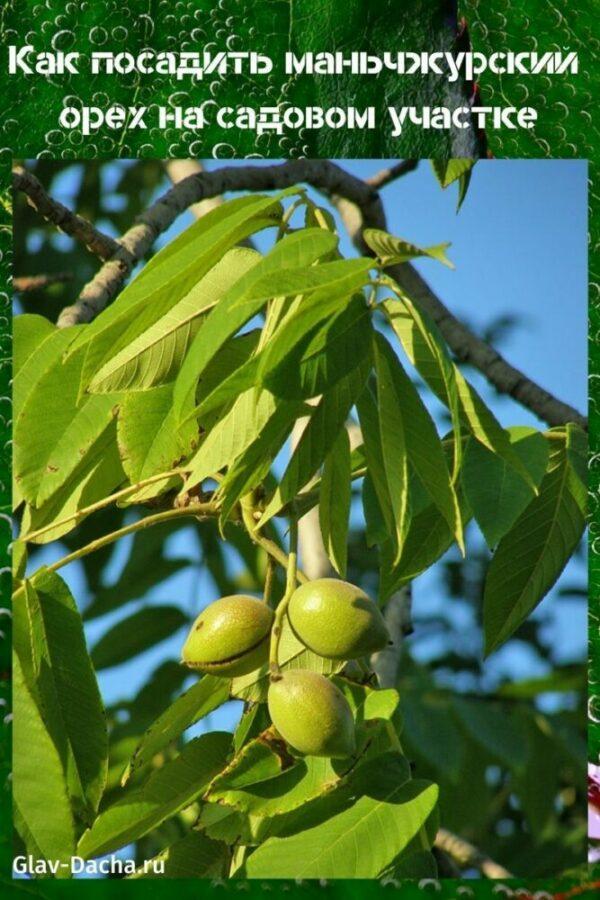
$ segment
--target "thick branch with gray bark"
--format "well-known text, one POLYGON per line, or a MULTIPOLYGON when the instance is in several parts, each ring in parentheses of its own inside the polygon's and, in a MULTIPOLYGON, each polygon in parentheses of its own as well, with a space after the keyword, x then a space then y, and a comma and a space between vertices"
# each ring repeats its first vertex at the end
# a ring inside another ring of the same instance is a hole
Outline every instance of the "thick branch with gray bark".
POLYGON ((119 246, 116 241, 96 228, 86 219, 73 212, 56 200, 50 197, 43 186, 35 176, 18 166, 12 173, 12 184, 14 190, 24 193, 30 206, 36 210, 46 221, 50 222, 65 233, 81 242, 93 253, 103 260, 109 260, 117 251, 119 246))

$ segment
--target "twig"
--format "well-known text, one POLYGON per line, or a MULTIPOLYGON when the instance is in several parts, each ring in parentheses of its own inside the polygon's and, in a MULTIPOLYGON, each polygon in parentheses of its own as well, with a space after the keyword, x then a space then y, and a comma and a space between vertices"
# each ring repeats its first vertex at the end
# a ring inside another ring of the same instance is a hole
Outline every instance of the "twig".
POLYGON ((393 166, 381 170, 374 175, 366 179, 366 183, 378 190, 384 187, 395 180, 415 170, 419 164, 419 160, 415 159, 408 159, 400 162, 393 166))
MULTIPOLYGON (((46 571, 54 572, 77 560, 90 554, 128 535, 168 520, 187 516, 202 520, 214 516, 216 511, 212 502, 183 508, 176 508, 153 514, 107 534, 93 541, 47 566, 46 571)), ((23 585, 14 592, 13 599, 17 598, 23 590, 23 585)))
POLYGON ((488 878, 494 879, 503 878, 510 878, 514 876, 505 868, 496 862, 476 847, 464 839, 440 827, 437 833, 434 845, 446 853, 463 868, 472 867, 477 869, 488 878))
POLYGON ((57 283, 64 283, 73 279, 73 274, 69 272, 58 272, 58 273, 34 275, 28 276, 14 276, 12 281, 14 292, 25 293, 43 289, 57 283))
POLYGON ((119 246, 117 241, 98 230, 86 219, 71 211, 62 204, 49 196, 45 189, 36 177, 21 167, 13 169, 12 178, 13 189, 25 193, 28 203, 46 220, 57 226, 60 230, 82 242, 90 251, 103 260, 108 260, 115 254, 119 246))
POLYGON ((80 509, 68 516, 22 536, 21 540, 25 542, 32 542, 38 537, 48 532, 72 521, 77 521, 86 517, 91 514, 115 503, 119 500, 137 492, 145 487, 157 482, 171 478, 178 475, 184 476, 188 470, 180 468, 156 474, 126 487, 107 496, 86 507, 80 509))

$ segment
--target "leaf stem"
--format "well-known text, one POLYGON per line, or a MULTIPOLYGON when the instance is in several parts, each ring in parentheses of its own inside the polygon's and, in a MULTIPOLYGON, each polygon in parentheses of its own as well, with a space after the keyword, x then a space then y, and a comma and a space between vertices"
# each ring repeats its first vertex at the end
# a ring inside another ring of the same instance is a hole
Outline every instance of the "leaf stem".
MULTIPOLYGON (((257 528, 254 518, 254 513, 252 505, 247 501, 242 500, 240 504, 241 508, 243 522, 251 539, 287 571, 288 567, 288 555, 273 541, 262 534, 257 528)), ((296 569, 296 574, 297 580, 302 583, 306 582, 310 579, 300 569, 296 569)))
POLYGON ((267 555, 267 559, 263 597, 264 602, 267 606, 271 606, 275 572, 275 561, 272 556, 267 555))
POLYGON ((275 612, 273 627, 271 633, 269 659, 269 667, 271 679, 277 679, 280 675, 278 655, 284 617, 291 597, 296 587, 297 581, 298 524, 295 516, 291 519, 290 526, 289 549, 285 593, 275 612))
MULTIPOLYGON (((172 509, 153 514, 107 534, 93 541, 73 552, 63 557, 46 567, 47 571, 54 572, 76 560, 84 557, 130 534, 171 519, 186 517, 201 519, 209 518, 215 515, 217 511, 214 503, 204 503, 189 507, 172 509)), ((15 599, 24 590, 22 585, 14 594, 15 599)))
POLYGON ((164 480, 172 476, 183 475, 189 470, 183 469, 174 469, 167 472, 160 473, 131 485, 116 492, 58 521, 54 521, 47 525, 21 537, 24 542, 30 542, 47 532, 55 529, 72 521, 76 521, 108 506, 141 489, 158 481, 164 480))

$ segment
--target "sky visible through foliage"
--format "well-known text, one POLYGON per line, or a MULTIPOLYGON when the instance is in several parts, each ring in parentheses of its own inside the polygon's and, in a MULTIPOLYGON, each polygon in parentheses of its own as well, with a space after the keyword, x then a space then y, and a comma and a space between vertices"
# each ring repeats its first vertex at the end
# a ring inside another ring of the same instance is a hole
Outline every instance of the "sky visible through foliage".
MULTIPOLYGON (((452 311, 482 334, 492 327, 491 340, 512 363, 568 403, 584 410, 587 402, 586 371, 587 302, 587 167, 585 161, 495 161, 476 166, 466 202, 457 216, 454 187, 442 193, 428 165, 422 163, 418 170, 386 188, 383 195, 389 232, 423 246, 451 240, 449 254, 457 269, 450 271, 432 261, 417 261, 416 266, 452 311)), ((554 648, 554 664, 566 664, 584 659, 586 651, 586 605, 583 597, 561 596, 561 591, 586 584, 586 561, 579 555, 569 563, 560 580, 533 615, 544 620, 544 629, 554 648)), ((415 581, 413 607, 416 631, 411 640, 412 654, 423 663, 439 654, 439 642, 449 639, 426 628, 419 632, 419 620, 442 613, 451 619, 458 640, 481 640, 480 632, 473 628, 473 607, 448 593, 440 562, 415 581)), ((162 659, 178 658, 183 632, 124 665, 99 672, 99 684, 106 703, 133 696, 162 659)), ((218 596, 209 576, 198 567, 180 572, 126 610, 118 609, 114 621, 144 603, 178 602, 192 615, 218 596)), ((515 638, 487 661, 485 674, 490 688, 500 679, 527 678, 544 674, 547 667, 527 644, 515 638)), ((511 400, 498 397, 478 374, 470 370, 467 374, 503 425, 540 425, 533 415, 511 400)), ((192 527, 178 531, 169 545, 170 556, 187 556, 199 553, 192 527)), ((204 721, 203 728, 232 728, 242 704, 235 700, 204 721)), ((53 195, 67 205, 81 174, 76 165, 55 182, 53 195)), ((76 562, 62 572, 79 603, 88 603, 83 582, 76 562)), ((117 209, 123 198, 111 194, 123 161, 105 167, 103 188, 117 209)), ((366 178, 383 164, 365 160, 342 163, 354 174, 366 178)), ((109 616, 87 624, 88 643, 92 646, 114 620, 109 616)), ((128 550, 125 542, 114 550, 110 575, 116 579, 128 550)), ((158 247, 174 237, 191 221, 183 215, 160 240, 158 247)), ((47 563, 63 554, 59 544, 47 546, 36 558, 47 563)), ((484 547, 479 531, 471 524, 468 534, 470 552, 484 547)), ((258 249, 266 249, 274 239, 272 230, 258 235, 258 249)), ((352 523, 357 527, 363 512, 359 499, 353 508, 352 523)), ((346 255, 356 255, 348 239, 342 235, 341 248, 346 255)), ((432 408, 441 429, 445 427, 440 408, 432 408)), ((453 686, 469 688, 468 678, 463 684, 453 680, 453 686)), ((97 226, 111 232, 106 223, 98 221, 97 226)))

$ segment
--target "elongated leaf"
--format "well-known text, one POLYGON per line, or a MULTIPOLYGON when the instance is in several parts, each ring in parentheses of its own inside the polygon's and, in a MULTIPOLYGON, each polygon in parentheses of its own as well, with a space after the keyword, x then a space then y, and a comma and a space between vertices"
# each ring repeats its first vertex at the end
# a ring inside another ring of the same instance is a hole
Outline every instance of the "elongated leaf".
POLYGON ((565 426, 566 445, 568 458, 570 464, 569 473, 569 484, 572 495, 578 504, 583 515, 587 516, 588 506, 588 438, 585 432, 576 425, 569 423, 565 426))
POLYGON ((123 776, 122 783, 125 784, 133 773, 151 761, 154 756, 179 737, 185 730, 218 707, 228 699, 231 681, 206 674, 200 680, 171 704, 146 731, 134 752, 123 776))
POLYGON ((351 463, 350 442, 346 429, 342 429, 327 456, 324 464, 320 490, 319 513, 320 529, 327 554, 333 566, 341 577, 345 577, 347 562, 347 543, 351 496, 351 463))
MULTIPOLYGON (((462 442, 461 438, 462 422, 454 364, 451 359, 446 345, 435 323, 421 311, 407 297, 403 296, 401 300, 386 300, 382 305, 385 314, 401 342, 408 357, 426 383, 448 408, 451 418, 455 441, 453 467, 453 476, 456 480, 462 461, 462 442)), ((398 289, 394 282, 390 282, 394 290, 398 289)))
POLYGON ((267 391, 262 391, 257 399, 253 390, 249 390, 240 396, 226 416, 217 423, 204 439, 195 455, 189 461, 190 470, 185 483, 185 491, 196 485, 204 479, 217 473, 230 464, 246 450, 259 436, 276 411, 276 399, 267 391))
POLYGON ((14 654, 13 680, 14 700, 13 771, 13 797, 20 819, 43 857, 47 859, 66 861, 73 855, 75 840, 74 824, 67 789, 65 775, 58 752, 49 735, 29 686, 26 682, 18 655, 14 654))
POLYGON ((283 192, 273 198, 260 195, 232 200, 217 207, 184 232, 153 258, 110 306, 91 323, 79 337, 73 349, 78 349, 85 345, 87 349, 81 380, 81 392, 85 391, 91 380, 103 364, 167 314, 222 257, 226 252, 250 234, 276 224, 283 212, 278 200, 288 192, 283 192))
POLYGON ((387 285, 401 296, 400 306, 396 301, 384 301, 384 310, 411 361, 434 392, 450 410, 457 446, 453 469, 456 477, 460 464, 459 436, 461 432, 461 422, 479 442, 506 461, 535 492, 536 486, 510 441, 509 436, 469 382, 465 379, 459 368, 449 361, 443 340, 434 323, 420 311, 404 295, 392 279, 386 278, 387 285))
POLYGON ((199 832, 192 832, 170 846, 151 860, 146 860, 137 872, 130 879, 145 878, 170 878, 177 879, 217 877, 223 875, 229 858, 230 850, 224 842, 214 840, 199 832))
MULTIPOLYGON (((304 669, 326 675, 339 671, 344 666, 342 662, 323 658, 310 651, 296 638, 285 618, 283 622, 279 650, 279 662, 282 669, 288 670, 304 669)), ((260 668, 246 675, 234 678, 231 684, 231 696, 253 702, 266 702, 269 683, 269 669, 267 663, 260 668)))
POLYGON ((277 406, 273 414, 250 445, 248 445, 232 464, 219 487, 219 496, 222 500, 220 520, 223 524, 237 502, 262 482, 267 476, 274 460, 288 436, 300 411, 299 406, 294 403, 281 402, 277 406))
POLYGON ((102 855, 137 840, 153 828, 193 802, 204 790, 223 765, 231 742, 231 734, 223 732, 212 732, 190 742, 178 757, 153 773, 141 789, 131 792, 101 813, 91 828, 84 833, 78 845, 78 854, 85 858, 102 855))
MULTIPOLYGON (((454 541, 454 536, 445 520, 434 505, 430 504, 422 510, 413 512, 410 525, 399 557, 396 561, 395 550, 391 542, 383 544, 380 551, 380 602, 385 602, 397 589, 409 583, 426 570, 446 552, 454 541)), ((465 526, 471 517, 467 507, 463 505, 461 511, 461 518, 465 526)))
POLYGON ((572 469, 565 441, 558 436, 551 443, 547 472, 541 484, 539 493, 526 508, 511 529, 501 540, 488 570, 484 595, 484 626, 486 655, 490 654, 510 637, 554 584, 580 540, 585 523, 580 506, 570 487, 572 469))
POLYGON ((418 476, 422 485, 447 522, 463 552, 464 546, 460 513, 441 442, 432 419, 390 345, 382 335, 376 335, 376 362, 384 460, 390 487, 390 496, 393 496, 390 479, 397 479, 396 491, 401 494, 396 519, 399 524, 398 536, 405 537, 408 527, 406 520, 408 505, 408 472, 399 477, 398 470, 402 464, 396 455, 404 456, 418 476))
POLYGON ((419 247, 405 240, 395 237, 380 229, 366 228, 363 233, 364 240, 377 256, 383 267, 403 263, 415 258, 424 256, 435 259, 453 270, 454 265, 447 257, 445 252, 451 243, 444 243, 424 248, 419 247))
POLYGON ((446 160, 440 159, 433 159, 430 161, 434 172, 442 188, 446 188, 455 181, 461 178, 471 171, 476 162, 476 159, 469 159, 455 158, 446 160))
POLYGON ((53 331, 38 347, 33 354, 21 368, 14 382, 13 394, 14 404, 14 444, 13 471, 16 498, 36 502, 40 482, 51 451, 64 429, 68 427, 76 411, 76 392, 72 382, 73 378, 77 379, 81 363, 80 358, 68 367, 61 365, 62 353, 75 337, 75 328, 53 331))
POLYGON ((143 652, 171 635, 188 623, 188 618, 179 608, 172 606, 148 606, 120 621, 101 637, 91 651, 92 660, 97 670, 110 667, 125 661, 143 652))
POLYGON ((92 449, 73 473, 68 482, 59 489, 50 500, 38 508, 26 507, 23 515, 22 526, 23 535, 65 520, 63 525, 57 525, 33 540, 34 543, 44 544, 55 540, 74 529, 80 520, 76 513, 108 495, 126 480, 117 449, 114 421, 94 445, 92 449))
POLYGON ((22 367, 32 356, 39 347, 57 328, 45 316, 33 314, 14 315, 13 322, 13 380, 17 377, 22 367))
POLYGON ((533 490, 537 493, 537 487, 527 468, 512 445, 507 431, 503 428, 472 386, 466 380, 457 367, 456 371, 456 381, 462 415, 466 424, 476 440, 503 459, 514 469, 533 490))
MULTIPOLYGON (((108 427, 113 416, 114 398, 108 397, 84 399, 78 406, 77 395, 77 384, 83 360, 82 354, 73 354, 64 362, 60 355, 67 344, 53 336, 47 340, 54 349, 53 359, 47 363, 43 371, 38 368, 34 388, 28 393, 15 423, 15 448, 14 461, 15 475, 19 488, 26 500, 35 506, 41 506, 65 484, 108 427)), ((26 378, 31 366, 25 366, 21 371, 22 378, 26 378)), ((38 352, 42 357, 46 359, 46 342, 38 352)))
POLYGON ((42 568, 28 585, 23 597, 15 609, 15 618, 25 620, 19 630, 28 636, 31 649, 35 693, 39 696, 46 720, 46 728, 53 737, 58 750, 63 754, 63 764, 71 779, 71 792, 92 816, 96 812, 106 782, 108 746, 105 717, 99 690, 86 646, 81 619, 75 602, 66 584, 58 575, 42 568))
MULTIPOLYGON (((297 312, 290 316, 276 333, 261 355, 257 377, 278 396, 289 397, 315 397, 327 391, 371 353, 370 334, 372 330, 370 314, 362 295, 355 295, 348 300, 342 293, 341 298, 342 309, 332 316, 329 309, 338 305, 335 296, 330 296, 327 303, 301 304, 297 312), (310 328, 310 319, 318 321, 314 328, 310 328)), ((318 301, 314 294, 310 301, 318 301)))
MULTIPOLYGON (((155 385, 164 384, 174 379, 186 353, 201 324, 201 317, 208 312, 243 274, 251 269, 260 259, 260 254, 248 248, 238 247, 230 250, 161 318, 154 322, 147 330, 130 340, 127 345, 104 363, 92 379, 88 387, 89 392, 104 393, 125 390, 145 390, 155 385)), ((132 327, 138 332, 138 325, 135 321, 132 327)))
MULTIPOLYGON (((378 405, 368 385, 357 399, 356 405, 364 443, 364 451, 367 464, 368 477, 373 487, 377 508, 374 512, 379 512, 383 520, 387 535, 396 537, 396 530, 394 524, 394 515, 388 482, 381 438, 381 426, 378 405)), ((396 538, 396 547, 400 546, 396 538)))
POLYGON ((402 706, 403 724, 403 739, 407 744, 406 752, 424 758, 435 771, 453 783, 457 783, 460 778, 464 753, 464 739, 455 721, 454 710, 449 702, 433 694, 421 693, 417 695, 410 693, 404 698, 402 706))
MULTIPOLYGON (((468 502, 489 546, 494 547, 514 523, 534 496, 532 490, 507 462, 494 454, 478 442, 472 440, 467 444, 462 474, 462 484, 468 502)), ((515 450, 528 470, 535 483, 538 487, 545 472, 548 456, 548 443, 540 433, 531 428, 519 427, 508 430, 515 450)))
POLYGON ((303 388, 308 389, 307 397, 319 393, 318 382, 327 381, 326 373, 329 368, 331 384, 358 365, 360 358, 368 354, 368 343, 360 345, 357 335, 362 323, 363 339, 367 339, 370 328, 369 313, 363 296, 355 293, 367 282, 372 261, 368 259, 353 259, 322 264, 340 275, 323 288, 304 298, 282 321, 261 354, 257 377, 260 383, 277 385, 277 392, 285 396, 300 396, 303 388), (314 331, 317 325, 326 322, 324 329, 314 331), (325 367, 325 379, 319 369, 325 367), (329 360, 326 354, 329 345, 329 360))
MULTIPOLYGON (((132 484, 176 467, 191 455, 199 440, 197 425, 193 420, 179 426, 176 422, 172 411, 173 393, 173 384, 154 387, 146 391, 127 393, 119 406, 117 436, 123 466, 132 484)), ((138 502, 146 496, 149 491, 156 492, 156 485, 151 485, 146 491, 142 489, 136 493, 134 500, 138 502)))
POLYGON ((249 856, 244 867, 244 873, 249 877, 331 878, 375 878, 398 857, 424 824, 434 807, 437 799, 437 787, 427 782, 406 780, 407 774, 406 763, 402 757, 391 754, 383 761, 383 757, 364 766, 353 787, 355 795, 349 806, 318 825, 307 828, 289 836, 270 838, 249 856))
POLYGON ((325 459, 345 423, 352 406, 363 389, 370 365, 363 363, 344 378, 321 399, 305 428, 277 489, 267 505, 259 524, 260 528, 283 508, 309 482, 325 459))
POLYGON ((303 280, 302 267, 308 267, 334 246, 337 239, 329 233, 319 229, 308 229, 288 235, 281 241, 249 272, 245 274, 210 313, 195 338, 177 379, 175 390, 175 409, 179 419, 189 414, 194 405, 195 390, 199 377, 225 341, 257 313, 268 299, 282 294, 302 292, 303 286, 316 288, 318 284, 313 282, 314 274, 312 268, 308 277, 303 280), (294 273, 290 278, 286 277, 288 270, 294 273))

